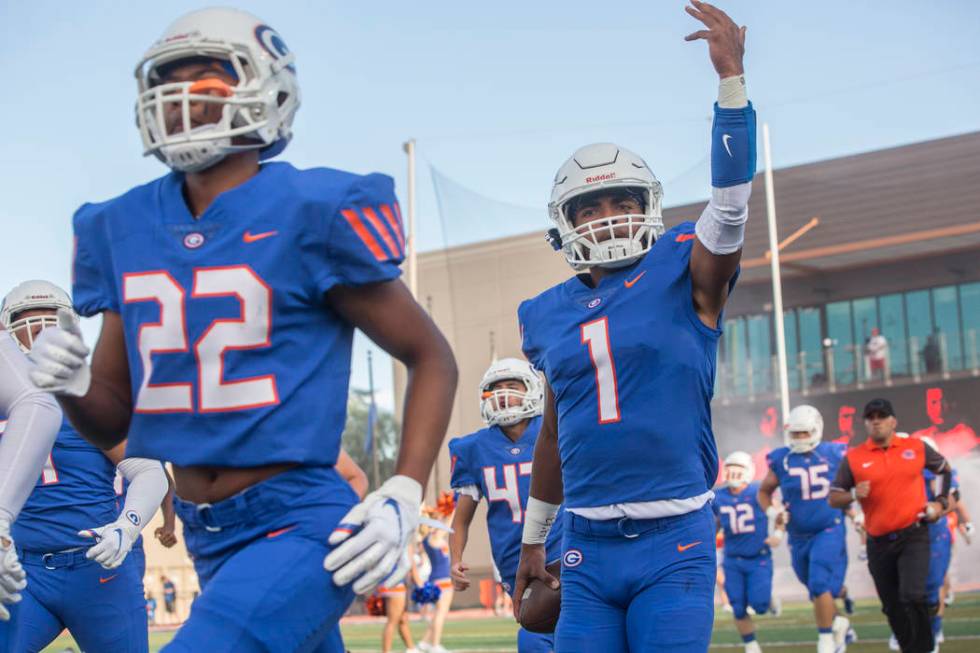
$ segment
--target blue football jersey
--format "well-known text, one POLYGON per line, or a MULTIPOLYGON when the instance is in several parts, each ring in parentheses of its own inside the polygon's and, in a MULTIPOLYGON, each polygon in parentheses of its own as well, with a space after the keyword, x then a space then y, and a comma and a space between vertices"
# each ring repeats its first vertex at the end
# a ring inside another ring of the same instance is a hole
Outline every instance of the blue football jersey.
POLYGON ((576 276, 521 304, 519 314, 525 356, 547 379, 555 395, 566 508, 593 507, 621 503, 690 498, 707 492, 716 481, 718 458, 711 423, 710 402, 713 391, 718 340, 722 330, 705 326, 693 307, 690 256, 695 237, 693 223, 684 223, 665 233, 639 263, 611 272, 594 289, 576 276))
MULTIPOLYGON (((923 470, 927 501, 935 501, 936 496, 938 495, 937 488, 938 481, 935 473, 928 469, 923 470)), ((928 524, 930 532, 936 532, 943 528, 948 528, 948 519, 945 514, 937 520, 928 524)), ((956 470, 951 471, 950 491, 958 489, 959 485, 958 476, 956 470)))
POLYGON ((804 535, 817 533, 841 521, 843 511, 829 506, 828 499, 831 484, 836 476, 838 468, 846 453, 847 445, 822 441, 810 452, 799 454, 790 452, 788 446, 771 451, 767 458, 769 467, 778 478, 784 504, 791 515, 786 528, 791 535, 804 535))
MULTIPOLYGON (((45 553, 93 545, 92 540, 78 536, 78 531, 104 525, 115 520, 118 514, 113 483, 115 468, 102 451, 85 441, 65 419, 38 482, 12 527, 12 535, 17 545, 29 551, 45 553)), ((1 433, 4 421, 0 421, 1 433)))
POLYGON ((123 324, 135 407, 128 436, 127 455, 167 460, 177 465, 257 466, 274 463, 335 464, 345 421, 353 327, 333 312, 324 294, 336 285, 354 286, 396 279, 404 250, 404 238, 391 178, 378 174, 362 176, 330 169, 297 170, 287 163, 265 163, 256 176, 219 196, 197 220, 191 215, 182 194, 183 174, 172 173, 105 203, 83 205, 75 215, 74 302, 79 313, 88 317, 107 310, 120 313, 123 324))
POLYGON ((768 518, 756 499, 760 483, 752 482, 736 494, 728 486, 716 490, 712 506, 724 532, 724 552, 726 556, 752 557, 771 554, 770 548, 765 542, 768 536, 768 518))
MULTIPOLYGON (((452 464, 451 487, 456 488, 472 485, 477 487, 488 503, 487 520, 493 560, 504 581, 512 591, 520 555, 524 516, 530 489, 530 480, 533 452, 541 422, 540 416, 531 419, 527 428, 520 439, 514 442, 496 425, 450 441, 449 448, 452 464)), ((546 547, 548 561, 557 560, 560 555, 561 534, 560 517, 549 534, 546 547)))

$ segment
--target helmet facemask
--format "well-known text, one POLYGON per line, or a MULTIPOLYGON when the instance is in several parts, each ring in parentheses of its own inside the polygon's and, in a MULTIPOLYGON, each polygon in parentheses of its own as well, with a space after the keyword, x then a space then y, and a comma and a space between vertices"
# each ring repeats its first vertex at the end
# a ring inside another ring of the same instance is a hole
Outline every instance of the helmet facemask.
POLYGON ((481 398, 481 414, 485 422, 489 425, 510 426, 541 413, 535 405, 533 397, 525 390, 519 390, 512 388, 498 388, 496 389, 485 389, 481 398))
POLYGON ((45 328, 58 325, 57 311, 64 310, 74 315, 71 299, 65 291, 54 284, 43 280, 29 280, 19 284, 6 294, 0 306, 0 323, 14 339, 25 353, 29 352, 33 346, 35 338, 35 330, 38 334, 45 328), (17 337, 18 333, 24 335, 23 341, 17 337))
POLYGON ((627 266, 645 255, 653 246, 656 240, 664 231, 659 183, 636 186, 621 183, 613 186, 563 199, 552 211, 553 217, 559 226, 559 237, 566 260, 576 271, 592 267, 618 268, 627 266), (624 190, 641 198, 642 212, 610 216, 583 222, 575 227, 573 209, 576 201, 587 195, 611 193, 624 190))
POLYGON ((35 336, 35 330, 38 334, 44 329, 50 327, 57 326, 57 315, 53 312, 49 314, 34 315, 26 317, 17 317, 9 324, 4 325, 7 330, 14 338, 18 345, 24 353, 29 353, 33 347, 35 336), (22 333, 25 334, 23 338, 17 336, 22 333))
POLYGON ((487 426, 510 426, 542 414, 544 393, 541 379, 527 362, 519 359, 506 358, 493 363, 484 375, 480 385, 481 397, 481 415, 487 426), (494 387, 504 381, 519 382, 524 389, 501 387, 494 387))
POLYGON ((746 485, 750 482, 749 471, 743 466, 735 464, 726 464, 725 469, 725 479, 726 485, 730 488, 737 488, 746 485))
POLYGON ((249 18, 234 10, 214 9, 198 12, 183 19, 196 27, 174 28, 152 47, 137 66, 135 73, 138 81, 137 122, 143 141, 145 155, 153 154, 173 169, 183 172, 196 172, 214 165, 231 153, 259 149, 263 160, 282 152, 291 137, 291 123, 300 100, 294 65, 295 58, 276 33, 265 25, 256 26, 249 18), (232 82, 208 76, 198 80, 167 81, 169 70, 176 66, 203 62, 219 62, 232 82), (219 107, 220 116, 207 109, 207 122, 200 121, 201 104, 219 107), (166 119, 176 111, 180 118, 168 125, 166 119))

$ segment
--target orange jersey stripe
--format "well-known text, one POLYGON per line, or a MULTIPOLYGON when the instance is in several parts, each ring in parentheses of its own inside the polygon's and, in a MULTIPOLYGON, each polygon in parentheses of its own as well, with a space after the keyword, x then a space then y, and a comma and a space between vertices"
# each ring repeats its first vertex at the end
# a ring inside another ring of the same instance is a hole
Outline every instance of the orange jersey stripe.
MULTIPOLYGON (((404 253, 405 241, 400 222, 400 217, 396 219, 390 206, 384 204, 380 206, 380 210, 393 230, 404 253)), ((396 210, 398 209, 397 201, 395 204, 396 210)))
POLYGON ((348 222, 354 231, 368 248, 378 261, 384 261, 389 258, 380 245, 361 220, 356 211, 349 209, 345 209, 340 212, 348 222))
POLYGON ((380 219, 375 211, 372 207, 365 207, 360 210, 374 228, 376 232, 380 235, 392 256, 401 256, 401 251, 393 239, 389 230, 380 219))
POLYGON ((680 234, 675 238, 675 242, 685 242, 696 238, 696 234, 692 233, 687 234, 680 234))

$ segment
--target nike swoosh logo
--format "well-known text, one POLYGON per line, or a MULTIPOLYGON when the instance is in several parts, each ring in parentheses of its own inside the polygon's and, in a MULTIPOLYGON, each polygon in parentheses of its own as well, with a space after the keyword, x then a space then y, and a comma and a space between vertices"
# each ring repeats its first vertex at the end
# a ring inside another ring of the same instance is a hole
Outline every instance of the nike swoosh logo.
POLYGON ((118 573, 113 575, 106 578, 100 577, 99 578, 100 585, 108 582, 112 580, 118 576, 118 573))
POLYGON ((271 231, 253 234, 248 231, 243 233, 243 242, 247 243, 251 243, 267 238, 278 235, 278 231, 275 230, 271 231))
POLYGON ((867 468, 874 464, 872 463, 874 462, 867 462, 862 464, 862 468, 867 468))
POLYGON ((645 271, 643 271, 638 275, 630 280, 624 280, 624 285, 626 288, 630 288, 636 283, 645 275, 645 271))
POLYGON ((267 533, 266 538, 274 538, 287 532, 295 528, 295 525, 292 525, 267 533))
POLYGON ((733 138, 730 134, 723 134, 722 138, 724 146, 730 158, 733 158, 733 155, 729 145, 729 141, 733 138))
POLYGON ((677 552, 683 552, 697 545, 703 543, 700 541, 696 541, 690 544, 682 545, 679 542, 677 545, 677 552))

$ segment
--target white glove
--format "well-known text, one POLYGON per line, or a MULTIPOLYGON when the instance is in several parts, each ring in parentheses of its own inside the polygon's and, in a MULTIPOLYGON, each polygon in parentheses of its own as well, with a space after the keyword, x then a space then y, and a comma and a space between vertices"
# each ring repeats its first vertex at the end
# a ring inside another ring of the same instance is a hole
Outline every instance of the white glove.
POLYGON ((353 590, 359 594, 369 594, 381 581, 390 586, 401 580, 410 568, 406 548, 418 525, 423 488, 416 480, 398 474, 389 479, 377 490, 367 495, 362 502, 349 511, 331 534, 328 543, 336 547, 324 560, 325 569, 332 572, 335 585, 342 586, 354 581, 353 590))
POLYGON ((130 523, 125 517, 121 517, 115 521, 101 527, 79 531, 80 536, 96 539, 96 544, 89 548, 86 553, 86 558, 97 561, 106 569, 113 569, 119 567, 123 562, 140 534, 139 527, 130 523))
POLYGON ((10 534, 10 522, 0 520, 0 621, 6 621, 10 619, 10 613, 3 604, 12 604, 20 602, 22 598, 20 592, 27 586, 26 574, 20 562, 10 534))
POLYGON ((966 522, 963 526, 963 534, 967 544, 972 544, 972 539, 976 529, 972 522, 966 522))
POLYGON ((83 341, 77 317, 67 309, 58 309, 57 314, 58 326, 42 330, 32 347, 29 357, 36 367, 29 375, 37 388, 56 394, 82 397, 87 394, 91 381, 91 371, 86 359, 90 351, 83 341))

